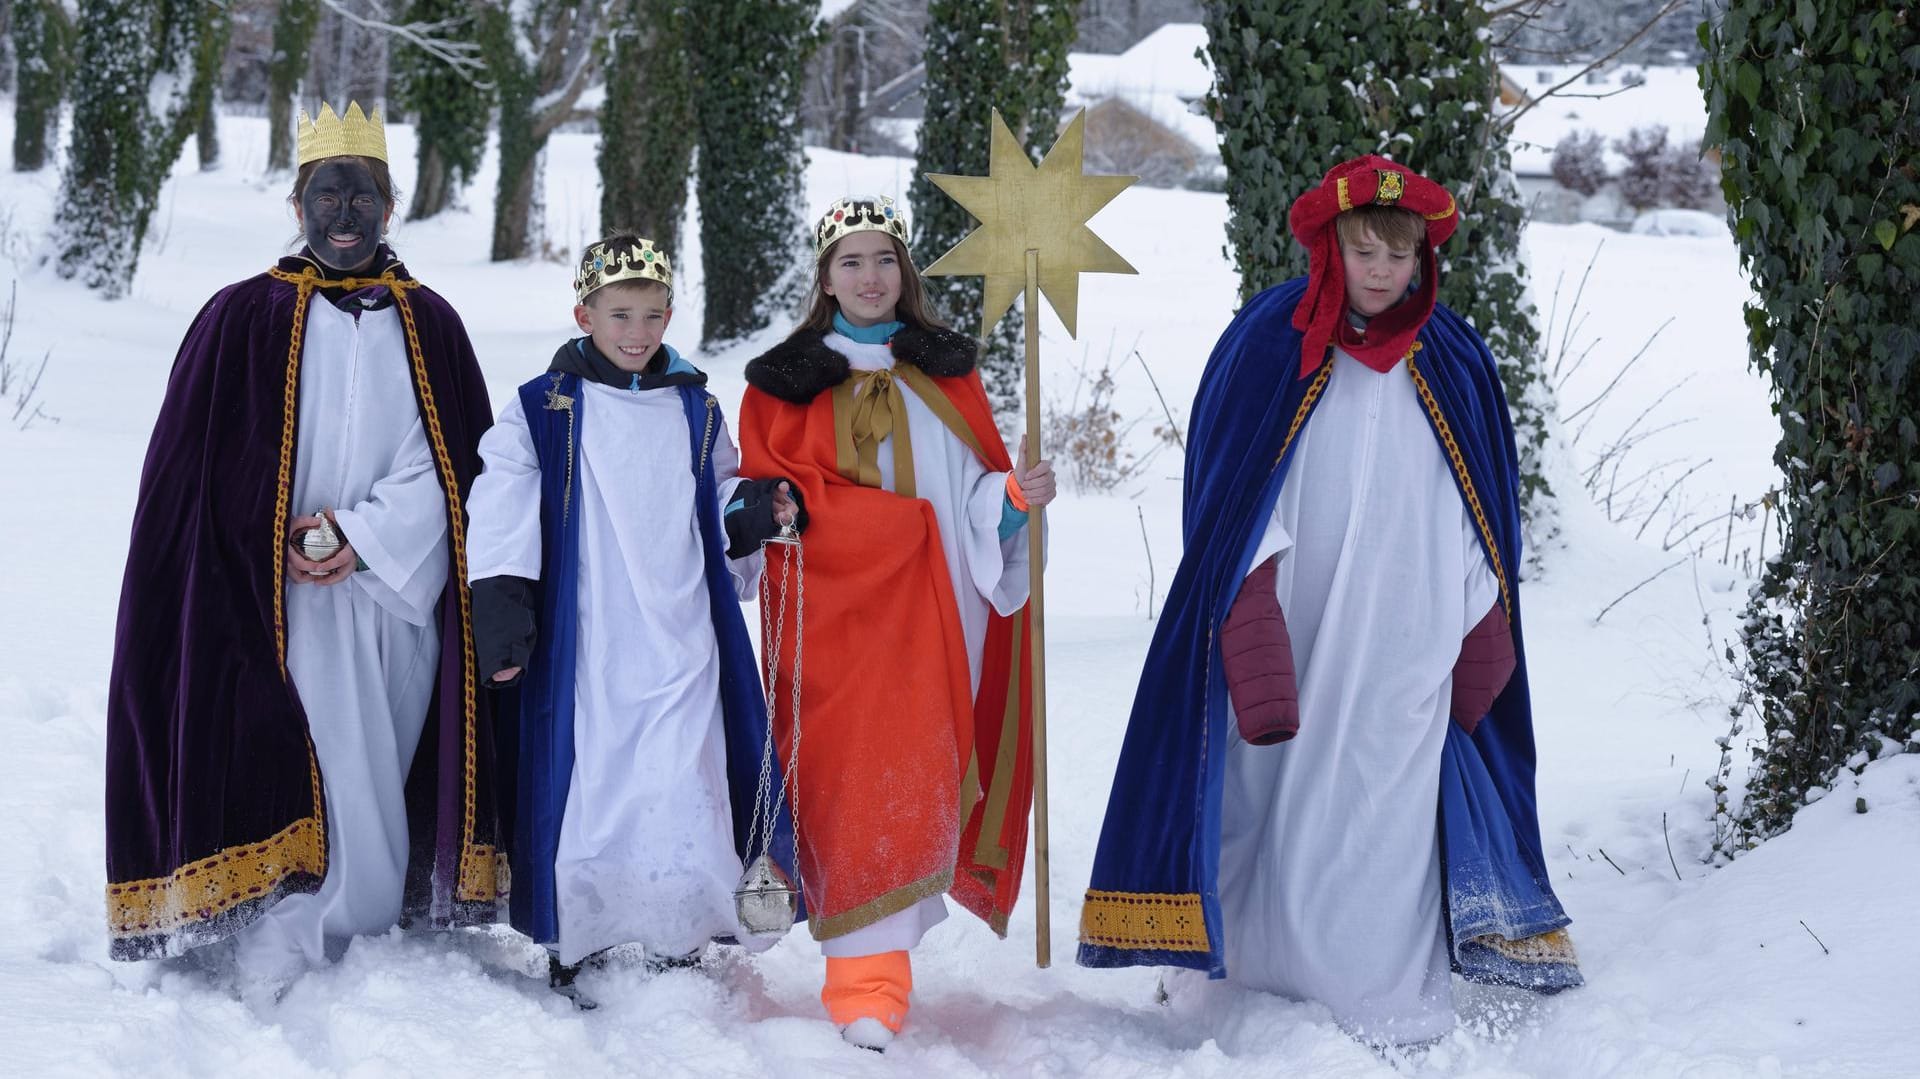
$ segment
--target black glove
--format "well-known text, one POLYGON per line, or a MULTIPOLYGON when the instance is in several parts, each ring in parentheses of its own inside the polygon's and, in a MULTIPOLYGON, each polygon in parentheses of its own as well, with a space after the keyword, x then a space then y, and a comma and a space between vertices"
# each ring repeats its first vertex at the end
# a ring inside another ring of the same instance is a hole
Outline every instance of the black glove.
POLYGON ((537 639, 537 618, 534 582, 517 576, 503 575, 475 581, 471 587, 475 660, 483 685, 493 689, 516 685, 523 676, 537 639), (506 681, 495 681, 492 674, 508 668, 520 668, 521 673, 506 681))
POLYGON ((779 534, 781 527, 774 518, 774 497, 781 483, 788 486, 787 494, 796 502, 797 510, 794 526, 803 533, 808 524, 808 514, 798 488, 782 476, 763 479, 743 480, 735 489, 732 500, 723 511, 723 521, 729 544, 727 556, 734 559, 746 557, 758 550, 766 541, 779 534))

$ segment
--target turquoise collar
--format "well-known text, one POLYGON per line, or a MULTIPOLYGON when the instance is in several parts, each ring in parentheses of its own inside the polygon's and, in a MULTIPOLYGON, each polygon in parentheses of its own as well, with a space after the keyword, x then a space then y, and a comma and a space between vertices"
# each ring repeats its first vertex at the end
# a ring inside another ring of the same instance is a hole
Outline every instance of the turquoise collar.
POLYGON ((904 328, 904 323, 899 321, 890 321, 863 327, 855 326, 845 319, 842 313, 836 310, 833 316, 833 326, 835 332, 855 342, 866 344, 885 344, 895 333, 904 328))

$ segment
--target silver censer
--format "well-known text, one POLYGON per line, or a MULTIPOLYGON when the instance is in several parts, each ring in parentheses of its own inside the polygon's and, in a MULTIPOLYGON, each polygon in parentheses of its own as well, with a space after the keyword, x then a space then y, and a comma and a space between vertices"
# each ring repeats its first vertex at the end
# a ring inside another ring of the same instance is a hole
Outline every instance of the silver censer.
POLYGON ((301 534, 299 541, 301 553, 310 561, 323 562, 339 553, 345 543, 324 510, 314 515, 320 518, 321 523, 301 534))
POLYGON ((747 848, 760 852, 750 861, 733 895, 740 928, 756 936, 779 936, 789 931, 797 918, 800 888, 770 855, 776 821, 792 784, 791 818, 795 823, 795 865, 798 872, 798 773, 800 757, 800 696, 801 626, 804 603, 804 559, 798 528, 787 524, 766 543, 787 547, 790 556, 781 560, 777 602, 769 573, 761 575, 760 588, 761 609, 775 611, 776 623, 765 657, 765 688, 772 705, 788 604, 789 586, 794 588, 793 614, 795 623, 791 709, 793 728, 790 758, 791 771, 776 787, 773 778, 776 756, 771 707, 747 848))
POLYGON ((747 932, 760 936, 785 934, 793 926, 798 908, 797 891, 793 883, 775 861, 764 852, 751 861, 733 894, 739 923, 747 932))

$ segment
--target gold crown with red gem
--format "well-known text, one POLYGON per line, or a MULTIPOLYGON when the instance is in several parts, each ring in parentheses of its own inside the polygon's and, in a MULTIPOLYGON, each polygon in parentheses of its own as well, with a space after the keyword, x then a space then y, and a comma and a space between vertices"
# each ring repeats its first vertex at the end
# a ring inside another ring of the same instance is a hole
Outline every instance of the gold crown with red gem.
POLYGON ((350 102, 343 117, 336 115, 331 106, 323 102, 318 120, 311 120, 303 108, 297 122, 297 165, 302 166, 314 161, 343 156, 358 156, 376 159, 384 163, 388 161, 382 111, 376 106, 370 118, 363 113, 357 102, 350 102))
POLYGON ((831 205, 815 226, 816 259, 822 257, 833 244, 849 235, 865 231, 880 231, 892 236, 904 245, 910 241, 907 218, 890 197, 876 195, 842 198, 831 205))
POLYGON ((672 271, 669 258, 651 240, 634 236, 615 236, 589 245, 582 257, 574 281, 574 285, 578 302, 584 303, 588 295, 604 286, 627 281, 654 281, 672 289, 672 271))

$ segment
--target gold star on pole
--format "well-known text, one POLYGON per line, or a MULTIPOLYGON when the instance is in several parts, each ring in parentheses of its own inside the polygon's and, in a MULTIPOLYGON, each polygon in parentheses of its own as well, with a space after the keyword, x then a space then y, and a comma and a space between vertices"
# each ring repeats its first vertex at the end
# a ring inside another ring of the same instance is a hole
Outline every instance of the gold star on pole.
POLYGON ((929 275, 984 275, 983 336, 998 322, 1027 285, 1027 252, 1037 252, 1038 285, 1072 337, 1076 332, 1079 272, 1137 273, 1136 269, 1088 228, 1086 222, 1138 177, 1083 174, 1085 110, 1078 112, 1036 169, 998 111, 994 110, 988 177, 929 174, 928 178, 981 222, 980 226, 923 271, 929 275))

